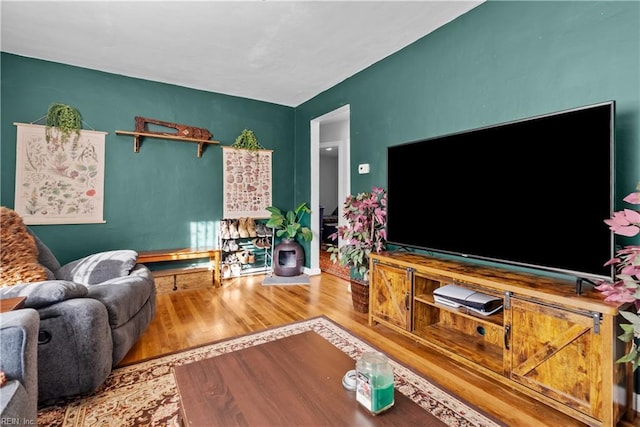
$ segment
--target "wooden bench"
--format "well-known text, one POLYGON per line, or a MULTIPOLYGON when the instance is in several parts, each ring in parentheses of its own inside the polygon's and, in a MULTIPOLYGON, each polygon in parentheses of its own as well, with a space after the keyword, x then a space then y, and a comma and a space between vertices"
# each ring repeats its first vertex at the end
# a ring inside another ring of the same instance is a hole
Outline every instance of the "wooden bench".
MULTIPOLYGON (((209 258, 210 265, 208 269, 212 271, 212 283, 214 287, 221 286, 220 266, 221 264, 221 251, 218 249, 201 249, 179 248, 177 249, 169 249, 146 251, 138 251, 138 262, 142 264, 158 262, 181 261, 205 258, 209 258)), ((175 275, 181 272, 193 272, 193 269, 186 268, 184 269, 173 269, 169 271, 174 277, 175 284, 175 275)))

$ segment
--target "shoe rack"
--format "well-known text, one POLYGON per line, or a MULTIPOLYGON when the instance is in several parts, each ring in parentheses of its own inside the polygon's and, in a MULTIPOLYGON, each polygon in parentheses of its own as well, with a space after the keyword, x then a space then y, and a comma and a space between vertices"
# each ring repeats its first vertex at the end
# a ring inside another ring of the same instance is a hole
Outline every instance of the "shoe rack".
POLYGON ((222 279, 254 274, 262 274, 270 271, 271 265, 273 238, 273 229, 265 227, 266 220, 247 217, 228 219, 221 219, 219 223, 218 238, 221 251, 221 275, 222 279))

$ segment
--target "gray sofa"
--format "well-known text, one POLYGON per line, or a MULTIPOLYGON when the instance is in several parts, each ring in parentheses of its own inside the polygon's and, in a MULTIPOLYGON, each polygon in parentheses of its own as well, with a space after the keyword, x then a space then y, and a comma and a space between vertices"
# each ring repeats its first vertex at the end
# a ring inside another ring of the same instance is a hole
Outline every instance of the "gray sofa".
POLYGON ((37 345, 39 321, 38 313, 33 309, 21 309, 0 314, 0 371, 5 373, 7 381, 0 389, 0 424, 7 425, 36 425, 37 417, 37 376, 38 372, 37 363, 37 345))
POLYGON ((37 309, 40 319, 38 342, 38 400, 40 404, 46 404, 61 398, 93 391, 103 383, 111 371, 124 357, 148 326, 156 312, 156 290, 152 274, 143 264, 137 264, 137 252, 129 250, 108 251, 90 255, 62 266, 43 242, 34 235, 39 255, 37 261, 46 268, 49 280, 41 282, 20 284, 0 289, 0 298, 27 296, 25 307, 37 309))

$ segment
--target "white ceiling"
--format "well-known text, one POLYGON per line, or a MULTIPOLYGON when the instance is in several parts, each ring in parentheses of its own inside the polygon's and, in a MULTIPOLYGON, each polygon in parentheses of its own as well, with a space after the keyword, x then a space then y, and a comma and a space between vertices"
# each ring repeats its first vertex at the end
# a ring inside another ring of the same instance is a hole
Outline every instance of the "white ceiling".
POLYGON ((10 53, 138 78, 291 106, 298 105, 406 46, 475 7, 483 1, 289 1, 27 1, 1 0, 1 50, 10 53))

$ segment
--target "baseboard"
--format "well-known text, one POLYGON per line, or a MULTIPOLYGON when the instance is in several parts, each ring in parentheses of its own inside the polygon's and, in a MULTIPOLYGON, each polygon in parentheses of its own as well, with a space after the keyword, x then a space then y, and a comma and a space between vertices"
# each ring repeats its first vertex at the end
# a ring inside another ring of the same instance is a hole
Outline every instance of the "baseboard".
POLYGON ((319 268, 315 268, 311 269, 311 268, 304 267, 303 269, 303 273, 309 276, 319 275, 321 274, 321 270, 319 268))

